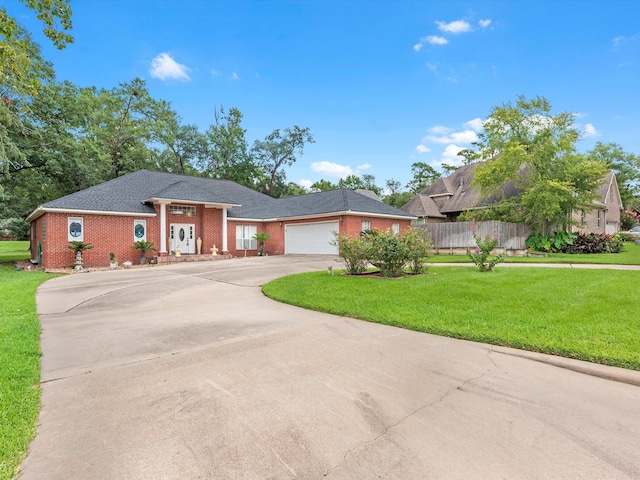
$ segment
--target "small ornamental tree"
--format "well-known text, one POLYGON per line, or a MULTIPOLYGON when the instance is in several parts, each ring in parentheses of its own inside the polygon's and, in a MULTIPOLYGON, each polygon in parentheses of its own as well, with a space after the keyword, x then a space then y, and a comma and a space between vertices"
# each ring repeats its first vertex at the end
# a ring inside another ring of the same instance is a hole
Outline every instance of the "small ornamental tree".
POLYGON ((503 254, 494 256, 494 257, 490 259, 492 250, 498 245, 498 240, 487 237, 482 238, 477 235, 477 227, 474 220, 472 224, 473 237, 477 245, 474 249, 468 251, 467 253, 472 262, 478 267, 480 272, 489 272, 494 270, 495 265, 503 261, 505 256, 503 254))
POLYGON ((350 237, 345 234, 336 234, 336 238, 330 243, 338 248, 338 253, 342 262, 345 266, 347 273, 351 275, 357 275, 366 271, 368 264, 367 253, 368 245, 364 238, 360 236, 354 237, 350 237))

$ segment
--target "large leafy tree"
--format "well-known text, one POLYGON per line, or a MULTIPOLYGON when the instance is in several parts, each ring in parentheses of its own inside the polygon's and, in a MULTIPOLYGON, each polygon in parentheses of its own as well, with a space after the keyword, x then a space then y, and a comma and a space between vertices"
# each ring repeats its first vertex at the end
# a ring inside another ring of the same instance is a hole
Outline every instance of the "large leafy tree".
POLYGON ((412 179, 406 186, 407 189, 414 194, 417 194, 437 180, 441 176, 439 172, 429 165, 423 162, 417 162, 412 164, 411 169, 412 179))
POLYGON ((573 125, 574 114, 568 113, 552 115, 550 103, 543 97, 528 99, 520 95, 514 106, 509 102, 493 108, 474 147, 479 158, 484 161, 477 168, 474 182, 484 194, 499 193, 507 182, 513 182, 521 192, 518 202, 526 222, 539 231, 545 232, 571 223, 571 214, 576 209, 589 209, 595 197, 595 192, 607 171, 607 166, 603 162, 591 159, 578 153, 575 145, 580 135, 573 125))
MULTIPOLYGON (((13 79, 14 88, 23 93, 37 94, 41 79, 27 73, 33 69, 33 64, 39 62, 39 58, 33 56, 33 44, 23 28, 18 23, 7 11, 4 6, 0 6, 0 84, 5 84, 9 78, 13 79)), ((67 32, 72 29, 70 0, 22 0, 30 9, 34 10, 38 19, 43 23, 43 32, 59 50, 65 48, 67 44, 73 42, 73 37, 67 32)))
POLYGON ((161 125, 153 134, 153 138, 160 144, 157 152, 155 166, 158 170, 182 174, 195 174, 195 164, 198 160, 206 155, 207 145, 206 138, 195 125, 184 125, 180 123, 180 117, 171 110, 167 110, 160 121, 161 125))
POLYGON ((615 172, 623 205, 626 209, 633 209, 640 206, 640 156, 629 152, 625 152, 621 146, 615 143, 606 143, 598 142, 592 150, 587 154, 589 158, 605 163, 615 172))
POLYGON ((198 165, 203 174, 208 177, 213 178, 230 180, 254 189, 259 189, 266 181, 266 175, 262 169, 253 159, 249 153, 245 135, 246 131, 242 126, 242 120, 243 116, 239 109, 231 107, 227 113, 222 106, 214 112, 215 122, 207 130, 205 135, 206 147, 205 153, 199 160, 198 165))
POLYGON ((256 164, 262 168, 266 175, 266 181, 262 187, 263 193, 272 196, 277 197, 277 193, 276 188, 278 184, 286 184, 286 175, 284 169, 287 166, 291 166, 296 161, 298 156, 303 154, 305 144, 310 143, 315 143, 314 137, 310 132, 309 128, 301 128, 297 125, 292 128, 287 128, 283 130, 277 129, 272 132, 262 141, 256 140, 252 148, 251 154, 256 164))
POLYGON ((414 195, 414 193, 410 191, 403 191, 401 182, 393 179, 390 179, 385 181, 386 188, 388 192, 383 198, 383 203, 399 208, 409 202, 414 195))

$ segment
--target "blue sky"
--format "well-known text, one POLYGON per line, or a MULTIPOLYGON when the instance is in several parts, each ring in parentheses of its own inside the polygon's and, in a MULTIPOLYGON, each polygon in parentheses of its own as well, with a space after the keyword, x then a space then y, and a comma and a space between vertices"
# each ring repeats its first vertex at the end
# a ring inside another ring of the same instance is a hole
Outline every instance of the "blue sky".
POLYGON ((470 145, 492 107, 516 100, 518 95, 547 97, 555 112, 575 112, 575 126, 584 133, 578 147, 585 152, 598 141, 619 143, 625 151, 640 154, 640 2, 635 0, 615 1, 542 1, 230 1, 72 0, 74 44, 59 52, 43 37, 34 14, 16 0, 3 2, 42 46, 45 58, 53 63, 59 80, 68 80, 80 86, 113 87, 137 77, 145 79, 153 97, 169 101, 185 122, 198 125, 203 132, 213 121, 216 106, 240 108, 250 145, 276 128, 309 127, 316 140, 287 172, 287 180, 306 185, 323 178, 334 182, 348 174, 373 174, 381 187, 391 177, 404 184, 410 180, 413 162, 460 164, 457 151, 470 145))

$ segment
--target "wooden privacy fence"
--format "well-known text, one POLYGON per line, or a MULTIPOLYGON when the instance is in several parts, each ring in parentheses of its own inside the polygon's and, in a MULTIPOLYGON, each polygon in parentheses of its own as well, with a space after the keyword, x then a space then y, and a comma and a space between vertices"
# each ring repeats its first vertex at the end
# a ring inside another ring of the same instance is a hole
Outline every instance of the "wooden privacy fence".
MULTIPOLYGON (((413 226, 414 229, 427 232, 431 235, 431 239, 435 249, 464 249, 477 247, 473 235, 473 222, 448 222, 419 225, 413 226)), ((506 250, 526 250, 525 241, 531 233, 528 225, 520 223, 510 223, 498 221, 475 222, 477 230, 477 235, 482 238, 487 237, 499 240, 497 247, 506 250)))

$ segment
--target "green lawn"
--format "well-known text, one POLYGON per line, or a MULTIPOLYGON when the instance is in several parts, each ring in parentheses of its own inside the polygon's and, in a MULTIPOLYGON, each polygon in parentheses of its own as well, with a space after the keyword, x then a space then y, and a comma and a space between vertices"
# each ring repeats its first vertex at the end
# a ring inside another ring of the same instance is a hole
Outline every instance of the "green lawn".
POLYGON ((13 262, 19 260, 25 260, 30 258, 29 243, 28 241, 0 241, 0 263, 7 262, 13 262))
POLYGON ((273 299, 310 309, 446 336, 552 354, 631 369, 640 370, 640 314, 637 307, 637 296, 640 286, 640 271, 554 269, 550 268, 501 268, 499 264, 495 272, 482 274, 472 267, 430 267, 427 275, 392 279, 340 276, 317 272, 284 277, 264 285, 263 292, 273 299))
MULTIPOLYGON (((0 265, 0 480, 11 479, 16 474, 20 463, 25 455, 29 444, 35 433, 36 423, 40 405, 40 358, 41 354, 39 342, 40 332, 40 323, 36 314, 35 293, 39 284, 54 276, 44 273, 15 271, 12 263, 0 265)), ((15 252, 3 248, 0 252, 0 261, 6 261, 7 256, 13 258, 20 253, 20 247, 15 252)), ((27 242, 0 242, 0 247, 10 244, 29 243, 27 242)))
MULTIPOLYGON (((627 265, 640 265, 640 247, 632 242, 626 242, 623 252, 616 254, 584 254, 577 255, 557 253, 550 253, 548 257, 507 257, 505 263, 560 263, 565 264, 569 263, 580 264, 604 264, 627 265)), ((471 263, 467 255, 451 255, 441 254, 439 255, 433 255, 428 258, 428 263, 471 263)))

